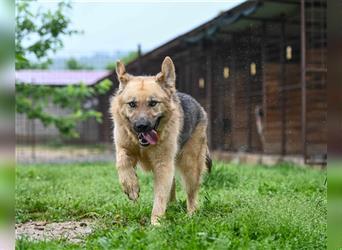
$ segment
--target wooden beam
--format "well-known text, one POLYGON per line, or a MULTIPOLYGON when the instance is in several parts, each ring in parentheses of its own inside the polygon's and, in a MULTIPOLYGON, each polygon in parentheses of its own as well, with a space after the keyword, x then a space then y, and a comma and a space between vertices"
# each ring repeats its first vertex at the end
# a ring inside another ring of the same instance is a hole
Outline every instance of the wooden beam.
MULTIPOLYGON (((280 53, 281 73, 281 78, 280 82, 283 89, 286 85, 286 81, 285 62, 286 64, 285 58, 285 54, 284 56, 286 42, 285 37, 286 37, 285 32, 285 19, 281 24, 281 32, 280 53)), ((281 100, 282 128, 281 135, 282 133, 281 153, 282 155, 286 155, 286 146, 287 142, 286 133, 287 126, 286 125, 287 120, 286 117, 286 106, 285 108, 286 100, 286 91, 282 91, 281 94, 281 100)))
POLYGON ((211 52, 208 48, 207 50, 206 57, 206 91, 207 89, 206 96, 208 121, 208 144, 209 148, 212 148, 213 147, 212 138, 212 57, 211 52))
MULTIPOLYGON (((280 23, 282 23, 282 17, 274 18, 265 18, 257 17, 243 16, 245 17, 240 17, 243 19, 252 21, 263 22, 280 23)), ((300 25, 300 22, 295 20, 288 20, 287 24, 293 24, 300 25)))
MULTIPOLYGON (((247 104, 246 108, 247 116, 247 122, 246 127, 248 128, 247 147, 247 151, 251 152, 252 150, 252 130, 251 103, 251 99, 250 94, 251 96, 251 91, 252 77, 250 71, 248 75, 247 88, 247 104)), ((252 41, 251 36, 252 32, 250 29, 250 34, 248 38, 248 43, 247 58, 251 59, 251 48, 254 49, 251 45, 252 45, 252 41)))
POLYGON ((307 155, 306 138, 306 28, 305 7, 305 0, 301 0, 301 9, 300 13, 301 27, 301 94, 302 104, 301 117, 302 129, 301 133, 302 145, 302 153, 304 158, 304 162, 306 162, 307 155))
POLYGON ((276 3, 287 4, 298 5, 299 7, 300 3, 298 1, 284 0, 262 0, 262 2, 267 2, 276 3))
POLYGON ((236 112, 235 107, 236 84, 237 72, 236 62, 237 58, 237 54, 235 36, 233 36, 231 46, 232 59, 231 62, 232 62, 231 67, 230 73, 232 78, 231 79, 231 91, 230 95, 231 103, 230 101, 231 117, 231 122, 230 120, 231 126, 230 132, 231 134, 231 140, 230 149, 234 151, 235 146, 234 135, 234 129, 236 112))
POLYGON ((265 147, 266 139, 265 135, 267 122, 266 119, 267 115, 267 95, 265 77, 266 79, 265 66, 265 57, 266 49, 265 51, 267 39, 268 38, 266 32, 266 22, 263 22, 262 25, 262 29, 261 48, 261 60, 262 68, 261 66, 262 72, 262 80, 261 78, 262 86, 262 104, 263 118, 262 123, 263 129, 263 133, 264 141, 262 141, 262 153, 266 152, 265 151, 265 147))

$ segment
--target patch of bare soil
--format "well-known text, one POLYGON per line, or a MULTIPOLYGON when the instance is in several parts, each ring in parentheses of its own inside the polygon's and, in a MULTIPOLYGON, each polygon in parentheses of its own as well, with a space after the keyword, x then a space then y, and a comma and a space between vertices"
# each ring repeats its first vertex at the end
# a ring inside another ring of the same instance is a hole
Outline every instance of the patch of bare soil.
POLYGON ((43 240, 66 239, 74 243, 78 243, 82 242, 83 237, 84 237, 92 232, 92 223, 89 221, 73 221, 63 222, 49 223, 42 221, 32 221, 24 223, 20 224, 17 224, 15 229, 16 233, 16 238, 26 237, 30 240, 36 240, 38 241, 43 240))

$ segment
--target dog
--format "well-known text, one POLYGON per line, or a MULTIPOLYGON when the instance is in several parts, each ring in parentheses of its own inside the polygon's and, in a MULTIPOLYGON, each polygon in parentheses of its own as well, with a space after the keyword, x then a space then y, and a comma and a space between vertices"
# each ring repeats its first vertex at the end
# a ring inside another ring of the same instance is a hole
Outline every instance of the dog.
POLYGON ((176 80, 175 67, 170 57, 165 57, 161 67, 161 72, 153 76, 134 76, 127 73, 124 64, 119 61, 116 64, 116 70, 119 86, 111 100, 110 111, 114 125, 113 135, 116 153, 116 164, 119 181, 123 190, 131 200, 136 201, 139 196, 139 188, 138 179, 135 171, 137 163, 144 170, 153 172, 154 178, 154 199, 151 220, 151 225, 158 225, 160 218, 164 215, 168 202, 176 200, 175 183, 175 170, 178 170, 182 178, 187 197, 187 212, 192 215, 197 209, 198 192, 200 187, 201 177, 206 170, 210 170, 212 164, 207 144, 207 114, 198 102, 189 95, 176 91, 176 80))

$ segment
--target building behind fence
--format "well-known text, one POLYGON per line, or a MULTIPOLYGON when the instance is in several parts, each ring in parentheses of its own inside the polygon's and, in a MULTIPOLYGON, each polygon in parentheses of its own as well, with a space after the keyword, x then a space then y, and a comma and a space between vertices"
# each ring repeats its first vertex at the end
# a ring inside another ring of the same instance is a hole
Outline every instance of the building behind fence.
MULTIPOLYGON (((77 126, 77 131, 80 135, 79 138, 71 139, 63 138, 55 126, 49 126, 45 127, 42 122, 36 119, 28 119, 25 114, 16 114, 16 140, 18 144, 31 144, 38 143, 42 144, 51 143, 97 143, 100 141, 99 132, 99 124, 94 118, 81 122, 77 126)), ((95 83, 100 78, 106 75, 108 71, 60 71, 38 70, 24 70, 16 72, 16 81, 19 83, 23 83, 37 85, 46 85, 58 88, 71 84, 78 84, 82 83, 89 86, 95 83)), ((45 111, 57 116, 63 116, 68 115, 69 111, 54 105, 51 101, 45 106, 45 111)), ((89 99, 85 105, 91 105, 97 108, 99 101, 96 96, 95 98, 89 99)))
MULTIPOLYGON (((261 0, 259 1, 247 1, 236 7, 221 14, 212 20, 180 36, 142 56, 128 65, 126 70, 133 74, 155 74, 159 72, 161 63, 165 56, 170 56, 174 61, 176 68, 178 90, 192 95, 205 107, 209 116, 209 143, 212 150, 303 156, 306 163, 325 163, 327 151, 326 132, 327 101, 326 97, 327 81, 327 53, 326 14, 327 2, 323 0, 303 0, 273 1, 261 0)), ((101 139, 106 140, 111 138, 111 121, 107 118, 101 128, 101 139)), ((108 100, 113 90, 99 103, 103 110, 108 110, 108 100)), ((108 76, 117 86, 118 83, 114 72, 108 76)))
MULTIPOLYGON (((100 137, 100 124, 93 118, 78 123, 76 129, 79 134, 79 138, 64 138, 54 126, 49 126, 45 127, 40 120, 34 119, 28 119, 25 114, 16 114, 16 138, 17 146, 16 153, 17 163, 63 163, 92 161, 114 161, 114 156, 111 147, 107 147, 103 145, 100 137)), ((109 73, 106 71, 62 71, 38 70, 24 70, 16 72, 16 81, 18 84, 23 83, 37 85, 47 85, 57 88, 72 84, 72 85, 81 83, 90 86, 98 82, 96 81, 109 73)), ((53 102, 49 102, 44 111, 57 116, 63 116, 68 115, 69 111, 53 104, 53 102)), ((93 107, 98 110, 99 100, 100 97, 92 97, 85 102, 84 105, 93 107)), ((102 111, 105 117, 107 113, 102 111)))

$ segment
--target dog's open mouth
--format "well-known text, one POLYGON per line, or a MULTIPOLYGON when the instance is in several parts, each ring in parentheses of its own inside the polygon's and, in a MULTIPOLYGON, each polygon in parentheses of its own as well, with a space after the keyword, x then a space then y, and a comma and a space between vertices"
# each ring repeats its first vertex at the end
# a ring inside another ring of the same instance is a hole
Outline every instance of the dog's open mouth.
POLYGON ((140 133, 138 134, 138 138, 140 145, 144 146, 145 147, 150 145, 154 145, 157 144, 159 138, 158 137, 157 129, 160 122, 161 117, 159 117, 156 122, 154 128, 146 132, 140 133))

